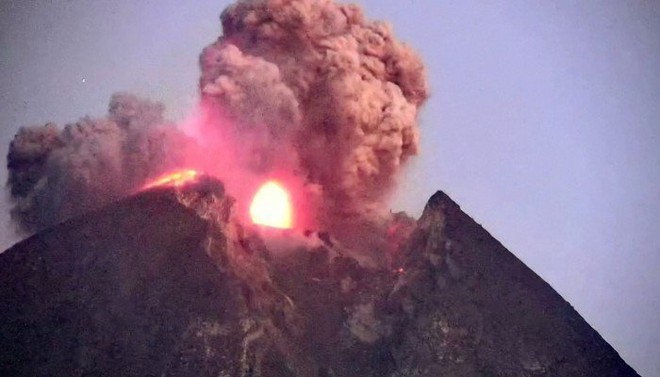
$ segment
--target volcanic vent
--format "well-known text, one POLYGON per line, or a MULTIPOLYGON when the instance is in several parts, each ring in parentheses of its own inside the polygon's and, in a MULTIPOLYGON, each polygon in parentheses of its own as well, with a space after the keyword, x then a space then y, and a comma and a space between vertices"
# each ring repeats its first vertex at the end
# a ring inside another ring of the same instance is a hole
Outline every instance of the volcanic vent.
POLYGON ((442 192, 435 193, 418 222, 399 216, 390 240, 398 239, 393 233, 410 234, 383 256, 389 262, 383 267, 362 262, 364 256, 326 235, 309 234, 286 253, 273 252, 255 231, 236 222, 232 201, 219 181, 201 175, 186 184, 158 186, 104 208, 50 228, 22 242, 0 255, 0 333, 4 334, 0 352, 0 374, 22 376, 72 375, 175 376, 590 376, 637 376, 618 355, 556 292, 505 249, 442 192))

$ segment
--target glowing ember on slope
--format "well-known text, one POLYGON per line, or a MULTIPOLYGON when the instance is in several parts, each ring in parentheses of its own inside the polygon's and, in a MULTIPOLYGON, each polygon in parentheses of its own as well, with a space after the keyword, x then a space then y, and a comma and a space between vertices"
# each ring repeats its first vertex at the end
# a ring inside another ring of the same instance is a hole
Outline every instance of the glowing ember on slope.
POLYGON ((256 224, 282 229, 288 229, 292 227, 292 207, 289 193, 282 185, 275 181, 270 180, 261 186, 255 195, 249 209, 251 219, 256 224))
POLYGON ((157 187, 167 186, 178 187, 191 182, 195 180, 200 173, 196 171, 191 169, 184 169, 171 172, 161 176, 149 183, 148 183, 142 187, 142 190, 145 190, 157 187))

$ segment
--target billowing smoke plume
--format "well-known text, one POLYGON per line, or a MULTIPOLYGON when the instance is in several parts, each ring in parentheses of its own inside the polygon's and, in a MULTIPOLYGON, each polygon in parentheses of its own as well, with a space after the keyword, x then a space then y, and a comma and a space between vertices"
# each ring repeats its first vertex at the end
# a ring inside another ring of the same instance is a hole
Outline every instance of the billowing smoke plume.
POLYGON ((201 53, 200 106, 197 115, 179 126, 188 133, 198 137, 196 143, 173 127, 164 125, 162 106, 127 94, 115 95, 111 100, 108 117, 98 119, 85 118, 60 130, 53 124, 21 129, 11 144, 8 157, 9 185, 14 203, 12 215, 25 230, 33 231, 94 208, 135 190, 151 178, 173 168, 184 167, 202 170, 225 181, 230 194, 238 197, 238 205, 247 206, 252 191, 267 178, 286 175, 292 192, 307 198, 296 203, 297 210, 313 219, 307 223, 330 229, 338 222, 375 218, 385 210, 384 202, 402 166, 418 149, 417 111, 427 98, 428 90, 421 61, 411 49, 395 40, 388 25, 366 20, 358 6, 336 4, 329 0, 244 0, 225 9, 221 17, 224 34, 201 53))
POLYGON ((178 165, 184 158, 183 153, 189 140, 173 127, 163 125, 163 105, 139 99, 129 94, 116 94, 111 98, 108 117, 98 119, 84 118, 61 129, 52 123, 36 127, 21 128, 10 145, 7 159, 9 176, 8 183, 15 204, 12 210, 12 217, 24 230, 33 231, 99 206, 128 193, 143 184, 147 178, 178 165))
POLYGON ((422 62, 411 49, 395 40, 388 25, 366 20, 357 5, 339 5, 329 0, 246 0, 237 2, 222 13, 223 36, 203 51, 200 60, 202 73, 200 84, 203 101, 229 119, 243 148, 251 152, 253 166, 266 172, 270 169, 293 168, 310 183, 321 189, 321 214, 326 214, 325 222, 356 215, 367 216, 384 209, 383 202, 403 164, 418 151, 417 110, 429 95, 422 62))

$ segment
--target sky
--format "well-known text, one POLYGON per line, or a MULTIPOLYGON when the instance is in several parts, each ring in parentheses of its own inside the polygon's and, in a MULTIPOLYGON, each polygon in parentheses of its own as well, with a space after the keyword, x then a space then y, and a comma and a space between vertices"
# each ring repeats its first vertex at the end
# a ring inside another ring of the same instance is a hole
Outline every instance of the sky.
MULTIPOLYGON (((427 66, 432 95, 420 114, 422 153, 408 166, 392 205, 417 217, 430 196, 439 188, 449 194, 464 210, 553 287, 643 376, 660 376, 660 256, 660 30, 660 2, 640 0, 620 1, 466 1, 362 0, 367 17, 388 20, 397 35, 420 53, 427 66)), ((127 91, 164 102, 169 118, 181 121, 197 102, 198 52, 222 33, 218 17, 228 1, 130 0, 0 0, 0 153, 6 155, 7 147, 19 127, 53 121, 63 125, 85 115, 104 116, 112 92, 127 91)), ((7 198, 0 205, 0 247, 4 249, 16 241, 8 216, 7 198)), ((1 168, 0 179, 6 180, 6 168, 1 168)))

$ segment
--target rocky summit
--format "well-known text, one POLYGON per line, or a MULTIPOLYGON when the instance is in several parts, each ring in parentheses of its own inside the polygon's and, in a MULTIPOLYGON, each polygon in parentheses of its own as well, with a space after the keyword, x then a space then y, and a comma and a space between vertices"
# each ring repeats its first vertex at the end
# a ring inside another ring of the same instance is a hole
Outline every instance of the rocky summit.
POLYGON ((321 231, 265 233, 239 224, 232 213, 233 203, 219 182, 207 177, 187 186, 149 190, 42 231, 0 254, 0 376, 319 376, 432 377, 436 376, 638 376, 563 298, 461 210, 448 196, 439 191, 430 199, 419 221, 397 213, 388 223, 364 235, 373 242, 349 243, 321 231))

